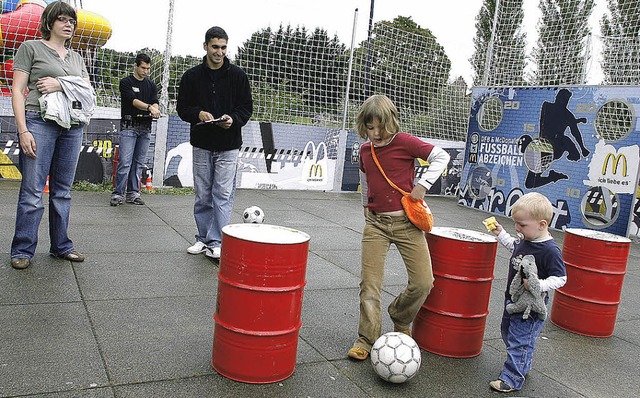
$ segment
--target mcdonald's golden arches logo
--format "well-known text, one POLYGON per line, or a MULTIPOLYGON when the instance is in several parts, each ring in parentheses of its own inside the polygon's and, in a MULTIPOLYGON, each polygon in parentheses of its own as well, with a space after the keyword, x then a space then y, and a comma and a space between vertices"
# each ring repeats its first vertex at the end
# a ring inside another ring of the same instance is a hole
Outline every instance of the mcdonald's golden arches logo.
POLYGON ((616 175, 618 170, 618 166, 622 163, 622 176, 627 178, 628 174, 627 165, 627 160, 625 155, 621 153, 617 155, 613 153, 608 153, 605 158, 603 164, 601 173, 606 176, 608 168, 610 160, 611 160, 613 164, 612 169, 612 174, 616 175))
POLYGON ((322 178, 323 174, 323 172, 322 165, 317 163, 312 165, 311 166, 309 170, 309 178, 314 177, 322 178))

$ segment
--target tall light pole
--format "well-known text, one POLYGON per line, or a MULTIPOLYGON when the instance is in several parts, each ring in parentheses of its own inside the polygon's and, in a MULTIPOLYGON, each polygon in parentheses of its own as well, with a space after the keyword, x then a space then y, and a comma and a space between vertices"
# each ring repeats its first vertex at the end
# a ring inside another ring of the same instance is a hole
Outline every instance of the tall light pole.
POLYGON ((166 42, 164 56, 164 64, 162 78, 162 90, 160 96, 160 108, 164 115, 156 122, 156 130, 154 158, 153 177, 152 181, 154 187, 159 187, 163 186, 164 176, 164 162, 167 144, 169 116, 169 99, 170 69, 170 60, 172 53, 172 35, 174 8, 174 0, 169 0, 169 6, 166 42))
POLYGON ((350 87, 352 71, 355 40, 356 29, 357 25, 358 9, 356 8, 354 12, 354 18, 352 32, 352 36, 350 54, 347 79, 343 112, 343 117, 342 130, 346 132, 346 124, 348 112, 348 104, 350 92, 350 87))
POLYGON ((497 26, 498 16, 498 12, 500 5, 500 0, 496 0, 494 13, 492 26, 491 35, 486 55, 485 63, 485 67, 483 75, 482 84, 483 86, 487 86, 489 81, 489 76, 491 69, 491 65, 495 40, 497 26))
POLYGON ((344 166, 345 158, 343 157, 346 153, 346 147, 349 130, 347 130, 346 125, 348 113, 348 106, 352 71, 356 29, 357 25, 358 11, 357 7, 354 12, 354 19, 353 23, 351 45, 349 62, 347 80, 344 103, 342 128, 339 132, 338 136, 337 159, 333 184, 334 190, 340 191, 344 172, 344 166))
POLYGON ((370 94, 370 90, 369 75, 371 67, 371 40, 373 25, 374 10, 374 6, 375 0, 371 0, 370 9, 370 14, 369 19, 367 41, 366 54, 365 81, 365 93, 367 98, 370 94))
POLYGON ((160 103, 162 112, 168 113, 168 100, 169 96, 168 92, 170 77, 170 61, 172 50, 172 30, 173 26, 174 4, 174 0, 170 0, 169 7, 167 27, 167 31, 164 55, 164 65, 162 77, 162 89, 160 103))

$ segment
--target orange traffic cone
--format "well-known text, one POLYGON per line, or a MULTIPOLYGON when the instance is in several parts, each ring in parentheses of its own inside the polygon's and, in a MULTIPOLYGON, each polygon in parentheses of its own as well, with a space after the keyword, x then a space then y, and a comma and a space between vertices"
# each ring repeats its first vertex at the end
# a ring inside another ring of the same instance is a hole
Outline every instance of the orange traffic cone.
POLYGON ((44 193, 49 193, 49 176, 47 176, 45 187, 44 189, 44 193))
POLYGON ((145 187, 145 188, 148 192, 152 192, 153 190, 152 182, 152 178, 149 176, 147 176, 145 187))

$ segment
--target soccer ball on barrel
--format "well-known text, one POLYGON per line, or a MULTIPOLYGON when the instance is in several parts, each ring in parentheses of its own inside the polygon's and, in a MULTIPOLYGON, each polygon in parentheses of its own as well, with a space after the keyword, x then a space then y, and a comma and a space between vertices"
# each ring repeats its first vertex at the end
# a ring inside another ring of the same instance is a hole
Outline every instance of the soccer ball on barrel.
POLYGON ((389 332, 377 339, 372 348, 370 354, 372 366, 377 374, 386 381, 394 383, 402 383, 414 377, 417 373, 421 364, 421 354, 420 349, 414 339, 404 333, 394 332, 389 332))
POLYGON ((244 210, 242 218, 244 223, 263 223, 264 219, 264 212, 260 207, 256 206, 250 206, 244 210))

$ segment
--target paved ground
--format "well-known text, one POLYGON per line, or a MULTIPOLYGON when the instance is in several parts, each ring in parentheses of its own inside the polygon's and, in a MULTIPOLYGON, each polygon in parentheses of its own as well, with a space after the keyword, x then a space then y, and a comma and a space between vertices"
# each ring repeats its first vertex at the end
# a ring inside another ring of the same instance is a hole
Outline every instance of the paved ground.
MULTIPOLYGON (((479 356, 466 359, 449 358, 423 351, 421 372, 412 380, 402 385, 386 384, 376 376, 368 362, 355 363, 344 357, 356 334, 358 311, 359 251, 363 221, 358 194, 291 191, 238 191, 232 222, 240 222, 240 211, 251 204, 264 208, 268 223, 294 228, 311 235, 295 374, 281 382, 259 385, 236 382, 219 375, 211 366, 215 303, 218 285, 218 264, 202 256, 189 255, 184 251, 193 241, 195 225, 192 216, 193 196, 143 195, 147 205, 110 207, 108 193, 74 192, 70 233, 78 249, 87 255, 87 261, 78 265, 49 257, 46 214, 40 228, 40 241, 32 268, 21 272, 10 268, 8 252, 13 231, 18 184, 0 180, 0 396, 75 397, 423 397, 497 397, 502 395, 490 391, 487 383, 498 375, 505 355, 499 332, 502 292, 505 285, 507 251, 498 248, 482 350, 479 356)), ((523 390, 506 396, 531 397, 637 397, 640 390, 638 359, 640 352, 640 249, 634 242, 629 259, 613 337, 589 338, 563 330, 548 322, 539 341, 532 370, 523 390)), ((453 198, 435 197, 428 199, 439 225, 483 231, 481 221, 487 214, 458 206, 453 198)), ((403 286, 407 277, 395 248, 389 255, 383 298, 386 305, 403 286)), ((384 331, 392 329, 389 319, 384 319, 384 331)), ((553 232, 562 245, 564 233, 553 232)))

